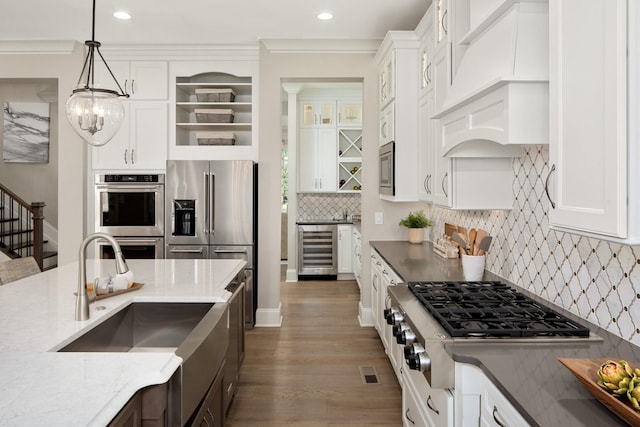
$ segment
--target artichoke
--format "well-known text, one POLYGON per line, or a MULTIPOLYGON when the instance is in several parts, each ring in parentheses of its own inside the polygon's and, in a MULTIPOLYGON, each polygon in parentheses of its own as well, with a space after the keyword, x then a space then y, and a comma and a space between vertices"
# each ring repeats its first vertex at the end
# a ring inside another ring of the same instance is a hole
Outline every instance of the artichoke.
POLYGON ((640 377, 634 375, 630 381, 628 386, 627 397, 633 407, 636 411, 640 411, 640 377))
POLYGON ((630 382, 634 373, 629 364, 624 360, 617 362, 610 360, 601 365, 598 371, 598 375, 600 378, 598 385, 609 392, 618 397, 626 394, 629 388, 630 382))

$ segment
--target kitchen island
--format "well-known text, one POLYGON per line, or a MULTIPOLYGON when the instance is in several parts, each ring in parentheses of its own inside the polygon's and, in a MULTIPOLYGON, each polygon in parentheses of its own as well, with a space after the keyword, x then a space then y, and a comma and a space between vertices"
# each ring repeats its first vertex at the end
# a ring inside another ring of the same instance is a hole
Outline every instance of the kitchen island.
MULTIPOLYGON (((4 390, 0 398, 0 425, 33 426, 39 425, 90 426, 103 426, 109 423, 137 391, 147 386, 167 382, 183 361, 172 352, 148 353, 61 353, 55 352, 132 302, 204 302, 225 303, 232 294, 224 289, 244 266, 245 262, 238 260, 128 260, 129 269, 135 274, 135 281, 145 285, 140 289, 97 301, 90 306, 90 318, 85 321, 75 321, 75 294, 78 284, 78 263, 71 263, 0 287, 0 374, 4 390)), ((114 260, 87 260, 87 279, 114 274, 114 260)))
MULTIPOLYGON (((480 342, 466 343, 459 341, 446 345, 446 350, 455 362, 477 366, 531 426, 622 426, 626 424, 593 397, 571 372, 558 362, 558 358, 601 358, 624 359, 636 365, 640 360, 640 348, 573 314, 542 299, 498 276, 485 270, 484 280, 502 281, 534 299, 538 299, 559 312, 587 327, 603 340, 568 343, 553 343, 547 342, 513 343, 480 342)), ((415 281, 464 281, 460 259, 445 259, 435 254, 432 243, 414 244, 398 241, 375 241, 370 244, 391 268, 406 282, 415 281)), ((465 378, 456 378, 456 384, 464 384, 465 378)), ((457 410, 455 417, 461 416, 457 410)))

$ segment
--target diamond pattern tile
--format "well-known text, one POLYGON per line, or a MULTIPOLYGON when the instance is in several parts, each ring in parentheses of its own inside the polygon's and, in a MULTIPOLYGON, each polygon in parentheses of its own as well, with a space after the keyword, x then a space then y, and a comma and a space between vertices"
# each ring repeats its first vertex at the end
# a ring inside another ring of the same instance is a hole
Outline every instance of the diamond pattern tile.
POLYGON ((298 220, 313 219, 322 219, 341 218, 343 210, 347 209, 349 215, 358 214, 361 212, 361 195, 356 193, 338 194, 328 193, 324 194, 304 193, 298 194, 298 220))
POLYGON ((454 211, 432 206, 427 208, 428 217, 435 223, 428 231, 430 240, 435 240, 444 228, 444 222, 456 224, 469 228, 483 228, 495 237, 487 257, 487 269, 528 290, 586 319, 635 344, 640 346, 640 246, 627 246, 590 238, 549 230, 547 213, 550 208, 544 190, 544 179, 548 171, 548 151, 543 145, 526 148, 524 155, 513 163, 515 175, 513 190, 516 198, 512 211, 454 211))

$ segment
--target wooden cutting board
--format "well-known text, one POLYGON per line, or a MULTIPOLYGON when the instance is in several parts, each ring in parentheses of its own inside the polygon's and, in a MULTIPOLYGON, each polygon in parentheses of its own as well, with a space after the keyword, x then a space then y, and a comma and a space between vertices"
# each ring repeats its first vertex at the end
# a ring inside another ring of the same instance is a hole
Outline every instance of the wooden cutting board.
POLYGON ((452 236, 453 232, 457 232, 458 226, 446 223, 445 222, 444 229, 444 234, 450 237, 452 236))

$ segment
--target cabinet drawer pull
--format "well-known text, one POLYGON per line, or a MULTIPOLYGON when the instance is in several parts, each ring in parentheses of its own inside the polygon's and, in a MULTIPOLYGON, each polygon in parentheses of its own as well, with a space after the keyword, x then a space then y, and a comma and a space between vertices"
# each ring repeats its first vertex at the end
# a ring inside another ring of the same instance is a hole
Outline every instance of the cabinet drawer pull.
POLYGON ((135 80, 133 78, 131 81, 131 93, 134 94, 135 94, 135 88, 134 84, 135 80))
POLYGON ((431 395, 429 395, 426 401, 426 403, 429 409, 438 415, 440 414, 439 410, 437 410, 433 404, 433 401, 431 395))
POLYGON ((494 405, 493 409, 493 413, 492 413, 494 421, 501 427, 506 427, 506 425, 497 418, 498 412, 498 410, 496 406, 494 405))
POLYGON ((409 416, 409 411, 411 410, 407 409, 405 413, 405 418, 410 422, 415 425, 415 421, 412 420, 409 416))
POLYGON ((445 182, 448 176, 448 172, 447 171, 443 177, 441 185, 443 192, 446 198, 447 196, 448 198, 448 194, 445 188, 445 182))
POLYGON ((135 150, 133 149, 131 149, 130 157, 132 166, 135 162, 134 158, 135 160, 134 154, 135 150))
POLYGON ((125 164, 128 164, 127 155, 128 149, 125 149, 124 154, 124 160, 125 164))
POLYGON ((441 28, 443 29, 444 35, 447 35, 448 33, 446 23, 446 19, 448 12, 446 9, 442 15, 441 22, 441 28))
POLYGON ((545 192, 548 199, 551 205, 552 209, 555 209, 556 205, 554 201, 551 199, 549 191, 549 183, 551 175, 555 170, 556 169, 555 165, 556 164, 552 165, 547 176, 545 180, 545 192))

